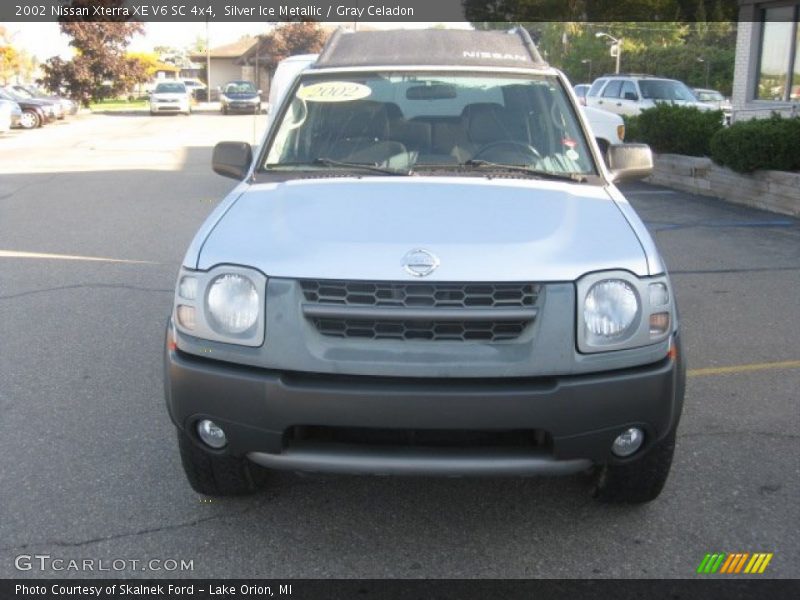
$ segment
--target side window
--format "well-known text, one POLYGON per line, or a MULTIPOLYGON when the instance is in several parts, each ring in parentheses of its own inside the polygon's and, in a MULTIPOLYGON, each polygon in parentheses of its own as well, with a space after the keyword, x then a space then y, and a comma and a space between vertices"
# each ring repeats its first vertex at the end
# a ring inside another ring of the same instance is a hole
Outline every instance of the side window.
POLYGON ((622 86, 621 97, 626 100, 630 100, 635 101, 639 99, 636 90, 634 83, 631 81, 625 81, 622 86))
POLYGON ((606 98, 620 98, 620 92, 623 82, 620 80, 612 80, 604 90, 602 96, 606 98))
POLYGON ((592 85, 588 92, 587 96, 592 96, 590 97, 598 96, 603 86, 608 80, 606 79, 597 79, 592 85))

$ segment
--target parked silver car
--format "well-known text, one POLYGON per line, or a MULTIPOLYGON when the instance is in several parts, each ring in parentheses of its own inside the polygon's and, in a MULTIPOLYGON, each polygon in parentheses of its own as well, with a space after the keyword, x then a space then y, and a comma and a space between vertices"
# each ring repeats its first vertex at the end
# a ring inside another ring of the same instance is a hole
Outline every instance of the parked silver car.
POLYGON ((12 128, 19 127, 23 113, 21 108, 16 101, 0 98, 0 133, 6 133, 12 128))
POLYGON ((682 405, 685 374, 674 293, 663 262, 647 230, 615 183, 649 174, 653 158, 647 145, 610 145, 607 166, 562 73, 546 64, 523 29, 510 33, 442 30, 335 33, 314 64, 297 74, 277 107, 257 154, 244 142, 222 142, 214 149, 213 170, 239 182, 196 233, 180 268, 165 344, 167 408, 175 426, 185 474, 195 491, 212 495, 246 493, 266 483, 266 469, 409 475, 556 475, 595 470, 595 495, 604 501, 647 502, 659 495, 669 472, 682 405))
POLYGON ((158 83, 150 95, 149 104, 150 115, 168 113, 181 113, 187 115, 191 114, 191 96, 185 85, 182 81, 166 81, 158 83))

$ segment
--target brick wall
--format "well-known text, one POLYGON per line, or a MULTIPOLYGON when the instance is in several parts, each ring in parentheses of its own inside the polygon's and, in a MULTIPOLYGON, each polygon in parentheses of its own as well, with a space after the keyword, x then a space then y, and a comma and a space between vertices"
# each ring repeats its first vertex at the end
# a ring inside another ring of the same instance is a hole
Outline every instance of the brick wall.
POLYGON ((737 173, 727 168, 716 165, 709 158, 667 154, 655 155, 655 166, 653 174, 648 178, 649 182, 696 194, 715 197, 734 203, 788 215, 800 217, 800 172, 760 171, 747 175, 737 173))

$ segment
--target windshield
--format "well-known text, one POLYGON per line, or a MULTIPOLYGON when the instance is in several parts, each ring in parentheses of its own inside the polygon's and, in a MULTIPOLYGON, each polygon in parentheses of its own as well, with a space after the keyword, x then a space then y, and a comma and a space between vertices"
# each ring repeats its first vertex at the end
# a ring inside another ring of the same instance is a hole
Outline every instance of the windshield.
POLYGON ((155 93, 186 93, 185 87, 183 83, 159 83, 155 89, 155 93))
POLYGON ((686 101, 696 101, 695 97, 689 88, 681 82, 666 80, 640 80, 639 85, 643 98, 657 100, 686 101))
POLYGON ((254 84, 250 82, 233 82, 226 85, 224 93, 228 94, 255 93, 256 91, 254 84))
POLYGON ((0 97, 10 100, 24 100, 27 98, 22 97, 19 93, 12 89, 8 88, 2 88, 0 91, 0 97))
POLYGON ((337 162, 415 171, 476 166, 486 167, 521 166, 548 173, 569 175, 595 173, 593 163, 575 114, 560 82, 553 76, 497 76, 486 74, 371 73, 366 75, 303 78, 279 123, 263 167, 269 169, 346 168, 337 162))
POLYGON ((696 92, 697 97, 702 101, 724 101, 724 98, 721 93, 712 91, 710 92, 696 92))

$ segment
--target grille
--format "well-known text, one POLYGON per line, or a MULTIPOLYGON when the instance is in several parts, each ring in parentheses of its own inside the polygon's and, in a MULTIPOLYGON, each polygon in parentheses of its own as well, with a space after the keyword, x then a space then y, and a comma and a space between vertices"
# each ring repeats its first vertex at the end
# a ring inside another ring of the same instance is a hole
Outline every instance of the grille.
POLYGON ((380 320, 330 319, 313 318, 312 321, 320 333, 327 336, 347 338, 445 341, 498 341, 514 339, 521 335, 529 321, 496 322, 462 321, 410 321, 394 320, 388 321, 380 320))
POLYGON ((517 339, 533 321, 535 312, 531 312, 539 298, 540 286, 536 284, 516 283, 507 284, 413 283, 338 281, 307 281, 300 281, 305 300, 313 306, 334 308, 334 314, 315 314, 312 309, 307 316, 322 335, 333 337, 372 340, 428 341, 474 341, 493 342, 517 339))
POLYGON ((506 283, 474 284, 448 283, 398 283, 388 282, 320 281, 306 280, 300 282, 306 302, 355 306, 398 307, 464 308, 531 307, 535 305, 540 289, 540 285, 527 283, 506 283))

